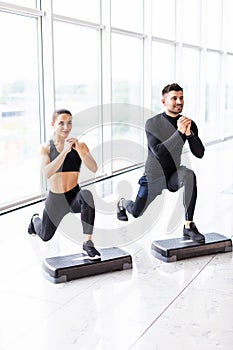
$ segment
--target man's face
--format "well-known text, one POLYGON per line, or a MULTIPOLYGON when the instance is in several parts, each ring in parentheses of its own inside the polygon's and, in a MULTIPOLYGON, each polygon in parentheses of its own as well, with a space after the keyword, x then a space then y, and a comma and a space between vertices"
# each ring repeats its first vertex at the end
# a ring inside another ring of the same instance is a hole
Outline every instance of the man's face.
POLYGON ((178 114, 182 112, 184 104, 183 92, 181 91, 170 91, 163 96, 162 101, 163 105, 165 106, 165 110, 167 114, 173 117, 177 116, 178 114))

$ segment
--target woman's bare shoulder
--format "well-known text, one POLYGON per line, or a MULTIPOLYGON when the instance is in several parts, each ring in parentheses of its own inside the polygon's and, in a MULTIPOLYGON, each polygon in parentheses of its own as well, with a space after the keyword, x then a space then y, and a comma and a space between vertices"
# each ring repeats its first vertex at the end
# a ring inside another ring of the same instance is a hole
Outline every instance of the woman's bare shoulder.
POLYGON ((48 155, 50 152, 50 143, 48 142, 44 143, 41 145, 41 154, 46 155, 48 155))

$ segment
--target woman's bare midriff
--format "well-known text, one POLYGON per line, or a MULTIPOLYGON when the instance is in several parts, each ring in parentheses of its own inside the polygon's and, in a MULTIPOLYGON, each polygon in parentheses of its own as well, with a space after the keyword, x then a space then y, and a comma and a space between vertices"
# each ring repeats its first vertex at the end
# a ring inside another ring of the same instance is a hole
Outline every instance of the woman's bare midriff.
POLYGON ((64 193, 69 191, 73 188, 78 185, 79 172, 59 172, 53 175, 48 179, 49 185, 50 190, 55 193, 64 193))

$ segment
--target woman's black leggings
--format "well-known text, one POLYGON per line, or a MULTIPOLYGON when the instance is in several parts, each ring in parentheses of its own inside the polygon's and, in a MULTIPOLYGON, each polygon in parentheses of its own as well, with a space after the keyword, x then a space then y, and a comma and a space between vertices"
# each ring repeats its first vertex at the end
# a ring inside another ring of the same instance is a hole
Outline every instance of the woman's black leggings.
POLYGON ((129 200, 125 200, 124 205, 127 211, 131 214, 136 218, 142 215, 149 205, 157 196, 161 194, 163 189, 167 189, 172 192, 175 192, 182 187, 184 187, 183 203, 185 210, 185 219, 188 221, 192 221, 193 219, 197 195, 196 177, 194 172, 184 166, 180 166, 177 171, 173 173, 167 177, 163 177, 156 179, 150 179, 145 176, 141 177, 138 182, 140 186, 135 202, 129 200))
POLYGON ((95 209, 94 202, 92 194, 89 190, 83 190, 77 185, 76 187, 69 191, 62 194, 58 193, 54 193, 50 191, 47 198, 45 202, 45 208, 43 214, 42 221, 37 215, 34 219, 34 227, 36 232, 40 238, 44 241, 50 240, 53 236, 59 224, 65 215, 71 212, 76 213, 81 213, 81 220, 84 234, 92 234, 95 216, 95 209))

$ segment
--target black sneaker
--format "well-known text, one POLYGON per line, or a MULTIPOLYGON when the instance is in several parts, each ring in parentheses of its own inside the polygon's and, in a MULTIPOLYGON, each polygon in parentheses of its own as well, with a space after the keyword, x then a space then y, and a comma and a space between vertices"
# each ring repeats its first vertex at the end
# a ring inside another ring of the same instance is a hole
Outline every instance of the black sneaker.
POLYGON ((194 222, 191 222, 190 224, 190 228, 186 228, 184 225, 183 234, 185 236, 187 236, 194 241, 198 243, 205 243, 205 239, 204 235, 201 234, 198 230, 194 222))
POLYGON ((127 210, 123 207, 123 203, 122 203, 124 199, 125 198, 122 198, 118 201, 117 206, 117 216, 118 220, 124 221, 128 221, 128 217, 126 211, 127 210))
POLYGON ((87 240, 89 241, 83 243, 83 253, 88 255, 88 256, 90 260, 94 260, 101 259, 101 255, 96 249, 94 246, 94 244, 91 240, 87 240))
POLYGON ((39 214, 37 213, 33 215, 31 219, 30 223, 28 227, 28 233, 31 234, 36 234, 35 227, 34 229, 33 219, 35 216, 39 216, 39 214))

